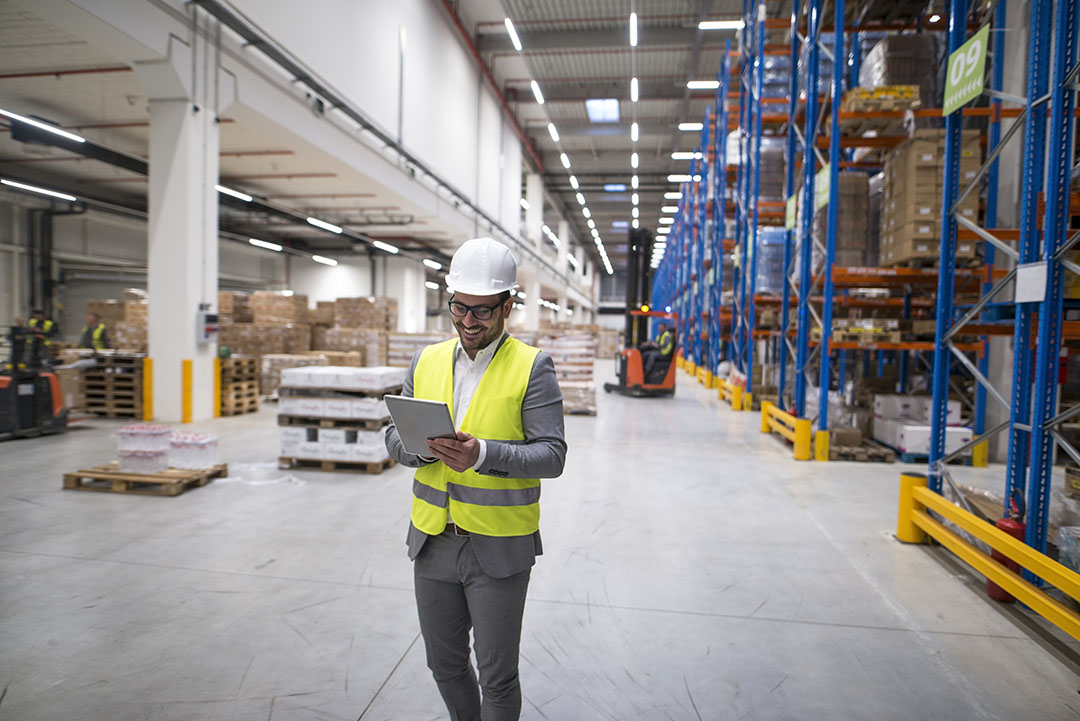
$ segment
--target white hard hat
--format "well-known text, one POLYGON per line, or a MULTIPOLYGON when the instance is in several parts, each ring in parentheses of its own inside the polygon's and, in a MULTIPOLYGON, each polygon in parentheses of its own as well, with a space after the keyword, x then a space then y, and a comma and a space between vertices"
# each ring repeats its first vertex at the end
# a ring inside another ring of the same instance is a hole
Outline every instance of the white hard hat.
POLYGON ((505 245, 491 238, 484 237, 468 240, 454 253, 446 280, 449 293, 459 292, 469 295, 484 296, 497 295, 517 288, 516 279, 516 262, 509 248, 505 245))

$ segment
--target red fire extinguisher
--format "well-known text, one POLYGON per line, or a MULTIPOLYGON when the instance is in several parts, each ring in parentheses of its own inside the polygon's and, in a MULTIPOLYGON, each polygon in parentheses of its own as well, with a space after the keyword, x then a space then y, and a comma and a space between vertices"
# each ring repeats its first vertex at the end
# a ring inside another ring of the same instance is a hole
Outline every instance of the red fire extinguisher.
MULTIPOLYGON (((1022 519, 1025 513, 1023 496, 1019 489, 1014 489, 1009 503, 1010 512, 1008 517, 1000 519, 995 523, 997 528, 1022 541, 1025 536, 1026 526, 1022 519)), ((987 578, 986 587, 988 595, 995 600, 1005 603, 1012 603, 1017 599, 992 581, 987 578)), ((1008 558, 996 549, 992 549, 991 558, 1016 573, 1020 573, 1020 567, 1018 563, 1008 558)))

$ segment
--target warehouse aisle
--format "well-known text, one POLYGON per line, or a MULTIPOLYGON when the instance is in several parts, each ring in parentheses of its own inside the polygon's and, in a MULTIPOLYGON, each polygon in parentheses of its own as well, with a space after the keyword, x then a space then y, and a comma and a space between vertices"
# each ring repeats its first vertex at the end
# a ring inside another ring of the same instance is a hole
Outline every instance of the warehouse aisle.
MULTIPOLYGON (((1076 677, 926 549, 901 546, 892 539, 899 465, 796 464, 778 442, 758 434, 755 416, 733 413, 681 373, 679 393, 670 401, 601 396, 598 417, 568 417, 569 463, 562 479, 545 482, 542 525, 546 551, 533 572, 522 647, 523 720, 608 719, 1067 719, 1080 712, 1076 677)), ((0 507, 0 690, 0 720, 358 719, 379 721, 445 718, 419 642, 404 540, 409 502, 409 472, 399 467, 378 477, 300 472, 289 480, 274 472, 210 485, 172 499, 60 491, 61 472, 111 457, 115 423, 97 422, 64 437, 4 443, 0 507)), ((277 444, 272 405, 259 414, 198 424, 221 435, 224 454, 233 465, 273 459, 277 444)), ((598 380, 610 374, 610 363, 602 362, 598 380)))

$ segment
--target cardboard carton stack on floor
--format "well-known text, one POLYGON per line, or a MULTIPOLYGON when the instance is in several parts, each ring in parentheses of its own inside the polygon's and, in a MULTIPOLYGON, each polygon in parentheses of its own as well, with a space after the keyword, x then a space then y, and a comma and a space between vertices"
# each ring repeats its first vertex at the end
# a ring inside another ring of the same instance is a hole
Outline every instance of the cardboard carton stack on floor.
POLYGON ((388 331, 375 328, 324 328, 318 327, 314 333, 312 342, 315 350, 326 350, 338 352, 358 352, 363 354, 363 364, 367 366, 386 366, 388 331))
POLYGON ((308 303, 308 297, 304 294, 296 294, 289 291, 257 291, 251 295, 250 302, 254 323, 275 323, 286 324, 307 323, 308 303))
POLYGON ((433 332, 429 333, 402 333, 394 332, 389 334, 388 341, 388 348, 387 365, 393 367, 408 368, 415 353, 430 345, 446 340, 451 336, 446 333, 433 332))
POLYGON ((596 388, 594 378, 594 360, 596 356, 596 339, 591 333, 569 333, 557 335, 546 335, 538 338, 537 345, 552 357, 558 382, 563 395, 563 408, 565 414, 579 414, 596 415, 596 388))
POLYGON ((375 328, 387 330, 393 330, 397 328, 397 303, 396 299, 386 297, 371 296, 367 297, 339 298, 334 305, 334 326, 342 328, 375 328))
POLYGON ((280 384, 282 371, 289 368, 317 366, 327 366, 327 360, 324 356, 316 355, 286 354, 263 354, 260 361, 260 391, 263 396, 276 396, 280 384))
MULTIPOLYGON (((895 265, 913 262, 936 263, 940 253, 940 241, 942 186, 945 153, 943 131, 920 131, 896 148, 887 160, 883 174, 883 193, 881 217, 880 260, 883 265, 895 265)), ((960 189, 973 179, 980 164, 981 151, 978 131, 963 131, 960 167, 960 189)), ((975 223, 978 213, 978 195, 972 191, 958 207, 962 216, 975 223)), ((974 241, 957 242, 957 258, 975 258, 974 241)))
POLYGON ((235 354, 258 356, 284 353, 286 348, 286 326, 279 324, 255 323, 221 323, 218 341, 219 348, 228 348, 235 354))
POLYGON ((250 294, 236 291, 218 291, 218 306, 219 322, 249 323, 254 321, 250 301, 250 294))
MULTIPOLYGON (((932 408, 930 397, 886 394, 874 395, 873 436, 875 440, 908 455, 922 457, 929 455, 932 408)), ((951 453, 972 440, 972 430, 961 423, 961 404, 957 401, 949 400, 947 404, 947 424, 945 442, 945 453, 951 453)))
POLYGON ((283 371, 280 391, 279 416, 282 462, 317 461, 340 463, 383 464, 388 460, 384 439, 385 426, 389 423, 389 414, 383 399, 385 394, 399 392, 404 381, 405 370, 385 367, 364 367, 327 366, 288 369, 283 371))

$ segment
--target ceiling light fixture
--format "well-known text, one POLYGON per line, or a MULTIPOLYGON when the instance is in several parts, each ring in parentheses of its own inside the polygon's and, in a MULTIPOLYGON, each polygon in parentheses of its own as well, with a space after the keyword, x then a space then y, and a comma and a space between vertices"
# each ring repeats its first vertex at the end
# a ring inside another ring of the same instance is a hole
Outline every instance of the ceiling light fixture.
POLYGON ((681 151, 671 152, 671 158, 674 160, 686 160, 701 159, 703 155, 699 152, 681 151))
POLYGON ((605 184, 603 188, 605 192, 626 192, 626 184, 605 184))
POLYGON ((583 206, 582 211, 583 216, 587 219, 591 218, 591 212, 588 207, 584 207, 583 206))
POLYGON ((631 138, 632 142, 637 142, 639 139, 639 126, 637 122, 633 122, 631 126, 631 138))
POLYGON ((682 192, 664 192, 664 198, 670 200, 677 200, 682 198, 682 192))
POLYGON ((700 21, 698 27, 701 30, 739 30, 743 28, 744 24, 742 20, 712 20, 708 21, 700 21))
POLYGON ((661 212, 666 213, 677 213, 680 209, 676 206, 664 206, 661 208, 661 212))
POLYGON ((668 217, 660 217, 658 222, 662 225, 671 225, 675 222, 674 218, 668 217))
POLYGON ((631 197, 631 199, 632 205, 637 206, 639 203, 639 197, 638 193, 633 193, 631 197))
POLYGON ((640 215, 640 210, 637 206, 633 207, 631 213, 633 218, 637 219, 640 215))
POLYGON ((575 190, 579 190, 579 183, 575 175, 571 175, 569 178, 570 186, 575 190))
POLYGON ((579 267, 579 262, 575 256, 569 253, 567 253, 565 257, 570 264, 576 269, 579 267))
POLYGON ((429 268, 438 271, 442 269, 443 265, 436 261, 429 259, 424 259, 423 264, 429 268))
POLYGON ((692 80, 687 82, 687 88, 693 90, 714 90, 719 88, 719 81, 715 80, 692 80))
POLYGON ((77 197, 72 195, 51 190, 4 179, 0 179, 0 184, 13 187, 32 192, 73 202, 77 201, 77 197))
POLYGON ((638 29, 637 16, 636 12, 631 12, 629 18, 629 39, 631 47, 636 47, 638 43, 638 29))
POLYGON ((633 218, 632 225, 631 223, 633 229, 639 229, 640 225, 639 219, 635 218, 634 220, 633 218))
POLYGON ((426 287, 431 290, 439 290, 440 288, 439 284, 435 282, 431 281, 426 281, 425 284, 426 287))
POLYGON ((522 209, 524 210, 528 210, 530 209, 530 205, 526 199, 522 198, 520 200, 519 198, 519 203, 522 209))
POLYGON ((595 229, 596 225, 594 220, 590 218, 587 222, 587 226, 591 229, 595 229))
POLYGON ((638 168, 639 162, 639 156, 637 152, 633 152, 631 156, 631 165, 634 169, 638 168))
POLYGON ((576 195, 577 202, 584 207, 585 203, 585 199, 582 193, 578 192, 576 195))
POLYGON ((639 101, 639 95, 638 80, 636 76, 631 79, 630 90, 631 101, 635 103, 639 101))
POLYGON ((530 81, 532 91, 535 99, 538 104, 542 105, 546 102, 542 93, 539 84, 534 80, 530 81))
POLYGON ((666 235, 670 233, 671 229, 670 227, 659 227, 656 232, 661 235, 666 235))
POLYGON ((667 176, 667 181, 673 183, 692 182, 690 181, 700 180, 700 175, 693 176, 686 174, 672 174, 667 176))
POLYGON ((683 122, 678 124, 678 130, 686 132, 695 131, 699 131, 703 129, 703 124, 699 122, 683 122))
POLYGON ((504 20, 504 24, 515 50, 522 51, 522 45, 510 18, 506 17, 504 20))
POLYGON ((86 139, 82 137, 66 131, 62 130, 55 126, 2 109, 0 109, 0 114, 7 117, 60 136, 78 143, 85 143, 86 139))
POLYGON ((374 240, 373 243, 374 246, 379 249, 392 254, 396 254, 400 251, 397 247, 378 240, 374 240))
POLYGON ((632 176, 631 185, 632 189, 636 190, 639 186, 639 180, 637 175, 633 175, 635 176, 632 176))
POLYGON ((221 185, 215 185, 215 189, 220 193, 225 194, 243 201, 246 202, 253 202, 253 197, 244 193, 226 187, 221 185))
POLYGON ((564 152, 560 154, 560 159, 562 164, 564 168, 569 169, 571 166, 570 161, 566 153, 564 152))
POLYGON ((314 226, 340 235, 344 230, 340 227, 313 217, 309 217, 305 220, 310 224, 314 226))
POLYGON ((253 238, 249 238, 248 244, 276 252, 282 252, 283 246, 279 244, 269 242, 253 238))
POLYGON ((548 122, 548 130, 553 142, 559 143, 560 137, 556 127, 553 122, 548 122))
POLYGON ((319 255, 312 255, 311 259, 316 262, 333 267, 339 265, 337 260, 319 255))
POLYGON ((935 14, 931 15, 929 19, 930 24, 931 23, 936 23, 940 21, 941 19, 941 15, 936 13, 935 14))

